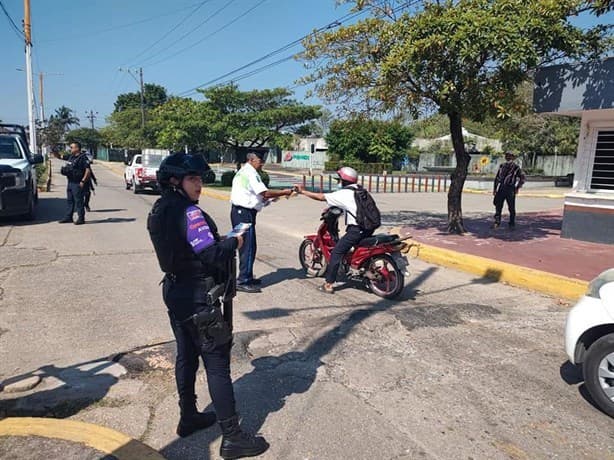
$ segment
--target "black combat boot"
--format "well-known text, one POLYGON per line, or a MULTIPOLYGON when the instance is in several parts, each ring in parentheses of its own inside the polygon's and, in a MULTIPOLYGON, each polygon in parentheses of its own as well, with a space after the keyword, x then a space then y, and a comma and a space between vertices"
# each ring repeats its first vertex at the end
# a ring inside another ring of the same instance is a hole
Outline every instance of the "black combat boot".
POLYGON ((214 412, 198 412, 196 405, 196 396, 193 397, 180 399, 179 405, 180 407, 180 420, 176 432, 181 437, 186 437, 199 430, 207 428, 213 425, 217 420, 214 412))
POLYGON ((239 425, 238 417, 236 415, 230 418, 219 422, 223 435, 220 451, 220 456, 226 460, 257 456, 265 452, 270 446, 263 437, 248 434, 242 431, 239 425))

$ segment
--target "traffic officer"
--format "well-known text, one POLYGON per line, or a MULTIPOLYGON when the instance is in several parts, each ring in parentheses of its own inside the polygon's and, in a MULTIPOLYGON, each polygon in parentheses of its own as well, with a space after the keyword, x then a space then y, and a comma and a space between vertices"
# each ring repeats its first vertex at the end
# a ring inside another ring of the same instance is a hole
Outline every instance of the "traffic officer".
POLYGON ((211 217, 198 207, 204 173, 210 169, 202 156, 177 153, 167 156, 158 170, 158 181, 163 195, 155 203, 148 217, 147 227, 161 268, 165 275, 163 282, 163 297, 177 345, 175 373, 179 396, 180 418, 176 433, 182 437, 210 426, 218 419, 223 433, 220 455, 226 459, 260 455, 270 447, 264 438, 251 435, 242 431, 239 425, 230 373, 230 353, 232 342, 232 334, 228 324, 221 312, 218 287, 227 285, 228 280, 234 280, 228 269, 229 263, 243 243, 242 236, 221 238, 211 217), (207 377, 208 387, 215 412, 198 412, 196 405, 195 382, 200 357, 203 361, 207 377))
POLYGON ((276 190, 269 190, 262 180, 259 174, 264 164, 263 155, 259 153, 249 152, 246 158, 246 162, 236 174, 233 179, 231 193, 231 219, 233 227, 243 222, 252 224, 245 234, 245 243, 239 250, 240 257, 239 264, 239 274, 237 280, 237 290, 250 293, 260 292, 260 280, 253 277, 253 267, 257 250, 256 231, 256 215, 270 200, 283 196, 288 196, 292 195, 292 189, 276 190))

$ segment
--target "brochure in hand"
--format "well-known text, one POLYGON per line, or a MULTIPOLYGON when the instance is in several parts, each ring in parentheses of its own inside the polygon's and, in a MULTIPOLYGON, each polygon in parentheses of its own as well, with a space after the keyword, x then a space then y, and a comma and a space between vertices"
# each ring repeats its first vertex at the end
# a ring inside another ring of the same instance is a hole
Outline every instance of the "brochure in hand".
POLYGON ((250 228, 252 224, 250 223, 241 223, 239 224, 238 224, 228 233, 226 235, 227 238, 242 235, 250 228))

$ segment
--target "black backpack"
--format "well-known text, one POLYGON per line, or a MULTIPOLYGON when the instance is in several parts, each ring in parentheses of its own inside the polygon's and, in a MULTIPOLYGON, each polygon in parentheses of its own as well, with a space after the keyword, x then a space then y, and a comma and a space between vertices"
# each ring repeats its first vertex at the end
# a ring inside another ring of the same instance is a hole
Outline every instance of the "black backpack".
POLYGON ((350 187, 354 191, 354 195, 357 207, 357 215, 355 217, 357 224, 362 228, 368 231, 372 231, 381 226, 381 214, 374 200, 369 192, 358 184, 356 187, 350 187))

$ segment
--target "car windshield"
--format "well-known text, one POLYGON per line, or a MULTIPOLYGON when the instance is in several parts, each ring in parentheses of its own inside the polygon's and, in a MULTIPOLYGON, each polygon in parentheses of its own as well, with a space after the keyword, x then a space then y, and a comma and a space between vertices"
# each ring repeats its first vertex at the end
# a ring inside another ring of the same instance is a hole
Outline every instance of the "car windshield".
POLYGON ((143 158, 143 165, 147 167, 155 168, 159 167, 164 157, 160 155, 144 155, 143 158))
POLYGON ((21 159, 22 157, 21 151, 15 138, 7 136, 0 136, 0 159, 21 159))

